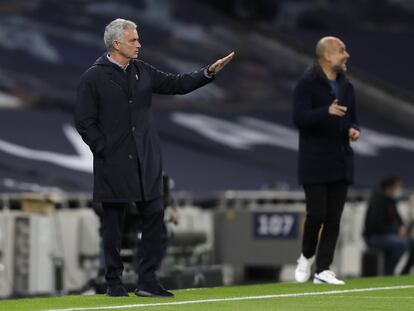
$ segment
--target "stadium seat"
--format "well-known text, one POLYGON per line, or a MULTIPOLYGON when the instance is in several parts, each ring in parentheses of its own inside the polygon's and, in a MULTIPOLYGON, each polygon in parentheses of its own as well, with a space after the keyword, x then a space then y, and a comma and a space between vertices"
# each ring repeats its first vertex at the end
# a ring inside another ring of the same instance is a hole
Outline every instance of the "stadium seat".
POLYGON ((370 248, 368 248, 363 252, 362 257, 362 265, 361 270, 362 276, 373 276, 384 275, 384 265, 385 255, 383 251, 378 249, 370 248))

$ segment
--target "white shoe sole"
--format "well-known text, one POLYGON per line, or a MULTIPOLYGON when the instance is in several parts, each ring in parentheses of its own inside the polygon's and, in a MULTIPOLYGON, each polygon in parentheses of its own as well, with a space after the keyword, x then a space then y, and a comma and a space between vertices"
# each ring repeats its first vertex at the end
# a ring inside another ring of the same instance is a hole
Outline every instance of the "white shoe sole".
POLYGON ((304 283, 308 281, 309 281, 310 277, 310 276, 306 278, 302 279, 303 278, 298 278, 295 274, 295 281, 298 283, 304 283))
POLYGON ((315 278, 313 280, 314 285, 315 284, 320 284, 335 285, 345 285, 345 283, 331 283, 315 278))

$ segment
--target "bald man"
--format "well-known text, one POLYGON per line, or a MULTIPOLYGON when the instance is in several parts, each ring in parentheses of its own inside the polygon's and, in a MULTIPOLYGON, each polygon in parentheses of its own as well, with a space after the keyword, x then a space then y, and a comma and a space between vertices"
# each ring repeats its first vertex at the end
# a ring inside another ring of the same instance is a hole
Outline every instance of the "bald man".
POLYGON ((334 37, 323 37, 316 45, 316 62, 298 81, 294 91, 293 108, 293 121, 299 131, 298 176, 305 193, 307 211, 302 244, 302 250, 295 273, 296 282, 306 282, 310 278, 312 265, 316 260, 316 267, 313 282, 317 284, 324 283, 342 285, 343 281, 338 279, 334 272, 330 270, 340 226, 340 221, 346 197, 348 186, 353 183, 353 152, 349 141, 355 141, 361 136, 356 116, 354 89, 352 85, 346 77, 347 62, 350 57, 343 42, 339 39, 334 37))

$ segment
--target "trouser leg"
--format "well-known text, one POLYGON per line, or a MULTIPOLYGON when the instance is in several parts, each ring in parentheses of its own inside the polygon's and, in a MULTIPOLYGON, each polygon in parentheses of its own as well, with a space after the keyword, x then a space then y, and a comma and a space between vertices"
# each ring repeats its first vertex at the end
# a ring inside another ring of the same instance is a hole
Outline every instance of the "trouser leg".
POLYGON ((142 218, 142 234, 140 248, 141 246, 138 267, 138 275, 139 279, 138 283, 141 284, 157 282, 156 271, 160 264, 161 259, 162 239, 164 220, 164 209, 162 200, 161 198, 150 201, 142 202, 137 202, 137 206, 140 210, 140 214, 142 218))
POLYGON ((346 198, 348 184, 341 182, 328 184, 327 189, 327 199, 326 216, 324 221, 316 259, 316 273, 319 273, 327 269, 328 271, 334 257, 334 253, 340 229, 340 222, 346 198))
POLYGON ((375 235, 369 236, 365 239, 369 247, 381 249, 385 252, 385 275, 393 275, 397 264, 404 253, 408 247, 408 243, 407 239, 396 234, 386 234, 382 235, 375 235))
POLYGON ((326 185, 322 184, 313 184, 309 185, 304 185, 304 188, 306 200, 306 220, 305 220, 303 237, 302 246, 302 253, 307 259, 315 255, 317 246, 320 229, 324 221, 326 216, 327 194, 327 189, 326 185))
POLYGON ((408 237, 409 253, 409 257, 406 264, 401 273, 401 274, 405 275, 410 273, 411 270, 414 265, 414 240, 409 238, 408 237))
POLYGON ((106 272, 105 277, 108 285, 113 286, 122 284, 122 279, 123 265, 120 254, 122 239, 122 235, 126 206, 124 203, 102 203, 103 213, 103 241, 104 255, 106 267, 106 272))

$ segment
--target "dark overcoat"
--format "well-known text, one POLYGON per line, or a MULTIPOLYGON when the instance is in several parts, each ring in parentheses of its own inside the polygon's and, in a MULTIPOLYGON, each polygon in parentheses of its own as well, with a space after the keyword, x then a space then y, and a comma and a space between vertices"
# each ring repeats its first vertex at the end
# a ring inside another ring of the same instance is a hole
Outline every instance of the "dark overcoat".
POLYGON ((300 184, 309 184, 326 183, 338 181, 344 181, 348 183, 353 183, 354 177, 354 170, 353 151, 351 147, 348 132, 351 127, 359 130, 355 107, 355 96, 353 86, 342 72, 337 76, 338 86, 338 98, 335 94, 325 74, 319 65, 315 64, 304 73, 297 83, 294 90, 293 109, 293 120, 295 125, 299 130, 298 177, 300 184), (339 104, 347 107, 347 111, 344 117, 331 116, 328 111, 329 107, 337 97, 339 104))
POLYGON ((214 80, 204 76, 204 69, 190 73, 177 75, 165 73, 140 60, 131 60, 126 70, 111 62, 105 54, 101 57, 82 75, 78 88, 75 115, 75 125, 82 138, 90 148, 94 156, 93 168, 94 172, 94 180, 93 195, 95 201, 106 202, 133 202, 151 200, 162 196, 163 187, 162 182, 162 161, 159 140, 152 114, 152 94, 184 94, 192 91, 214 80))

